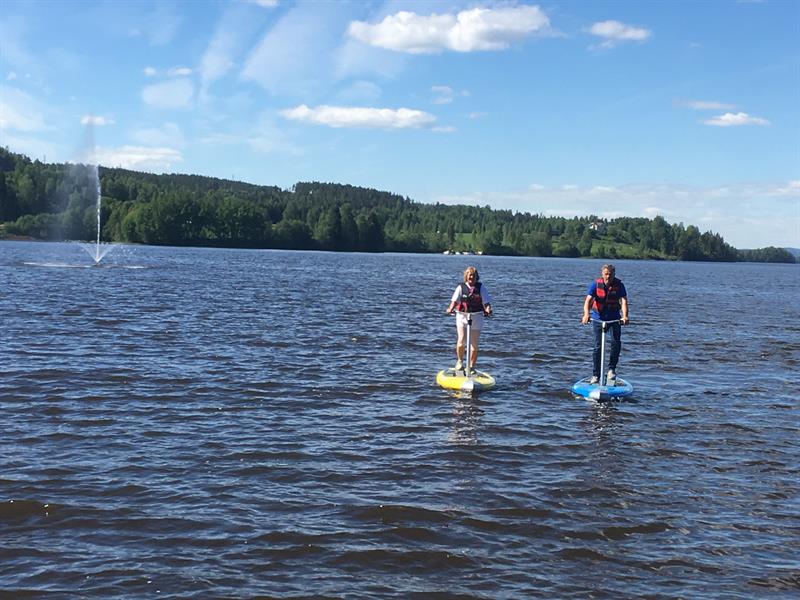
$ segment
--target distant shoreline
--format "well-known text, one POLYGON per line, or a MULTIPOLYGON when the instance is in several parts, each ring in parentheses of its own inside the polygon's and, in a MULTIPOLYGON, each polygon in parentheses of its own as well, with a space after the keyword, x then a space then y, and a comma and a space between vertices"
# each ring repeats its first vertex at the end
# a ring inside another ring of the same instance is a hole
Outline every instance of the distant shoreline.
POLYGON ((594 214, 570 218, 534 213, 493 209, 489 206, 426 204, 389 192, 343 184, 299 181, 287 191, 276 186, 261 186, 197 175, 155 174, 112 168, 42 163, 0 148, 0 163, 4 184, 0 188, 0 236, 16 239, 98 239, 160 246, 250 248, 380 253, 387 252, 434 254, 446 252, 477 255, 681 261, 797 263, 799 254, 775 247, 741 251, 728 244, 720 234, 681 223, 669 223, 662 216, 605 218, 594 214))
MULTIPOLYGON (((386 251, 347 251, 307 248, 309 249, 295 249, 243 246, 202 245, 146 244, 135 242, 115 242, 101 240, 101 245, 114 245, 138 247, 169 248, 194 248, 240 250, 259 250, 289 252, 319 252, 339 254, 367 254, 378 255, 382 254, 444 256, 451 258, 472 259, 484 257, 500 257, 520 259, 530 258, 536 259, 619 261, 644 261, 686 263, 733 264, 791 264, 800 265, 800 260, 794 263, 775 261, 751 261, 743 260, 733 261, 683 260, 675 258, 629 257, 604 258, 598 257, 531 256, 502 254, 447 254, 435 252, 390 250, 386 251)), ((28 236, 8 235, 0 238, 0 242, 18 242, 80 244, 95 244, 97 240, 63 240, 41 239, 28 236)), ((789 252, 797 249, 785 248, 789 252)))

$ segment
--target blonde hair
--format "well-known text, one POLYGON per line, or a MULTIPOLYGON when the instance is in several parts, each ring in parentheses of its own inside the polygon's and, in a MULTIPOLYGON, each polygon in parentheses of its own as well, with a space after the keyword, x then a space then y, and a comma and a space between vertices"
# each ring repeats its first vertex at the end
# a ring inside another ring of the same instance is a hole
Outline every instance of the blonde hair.
POLYGON ((608 269, 612 278, 613 277, 615 276, 615 267, 613 264, 609 263, 610 264, 606 264, 601 267, 601 275, 604 270, 608 269))
POLYGON ((480 280, 480 278, 477 269, 473 266, 471 266, 466 268, 463 274, 463 276, 464 282, 468 282, 469 275, 473 273, 475 274, 475 280, 476 282, 480 280))

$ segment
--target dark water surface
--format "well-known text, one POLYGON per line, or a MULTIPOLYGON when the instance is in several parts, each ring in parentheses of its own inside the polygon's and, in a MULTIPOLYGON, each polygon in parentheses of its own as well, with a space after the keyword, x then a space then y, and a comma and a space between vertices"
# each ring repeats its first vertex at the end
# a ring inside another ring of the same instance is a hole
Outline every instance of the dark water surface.
POLYGON ((599 272, 599 261, 125 247, 114 249, 98 269, 76 245, 3 242, 0 247, 0 596, 34 598, 586 598, 793 598, 800 589, 800 318, 800 267, 779 265, 618 262, 618 273, 629 289, 633 324, 624 330, 620 373, 637 388, 629 403, 598 404, 571 396, 570 385, 590 373, 590 329, 578 325, 586 284, 599 272), (435 372, 453 362, 454 322, 442 314, 462 270, 474 262, 494 297, 496 318, 486 323, 479 366, 496 376, 499 387, 477 398, 453 396, 434 385, 435 372))

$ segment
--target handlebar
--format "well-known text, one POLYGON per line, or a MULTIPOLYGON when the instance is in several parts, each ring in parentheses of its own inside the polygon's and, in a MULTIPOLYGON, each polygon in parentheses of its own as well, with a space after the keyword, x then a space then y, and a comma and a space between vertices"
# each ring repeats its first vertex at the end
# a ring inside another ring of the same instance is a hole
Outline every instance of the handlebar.
MULTIPOLYGON (((596 319, 592 318, 589 322, 600 323, 602 327, 606 327, 614 323, 619 323, 622 325, 626 325, 623 321, 623 319, 608 320, 606 321, 600 319, 596 319)), ((630 319, 628 319, 627 325, 631 325, 630 324, 630 319)), ((587 323, 581 323, 584 324, 589 324, 587 323)))

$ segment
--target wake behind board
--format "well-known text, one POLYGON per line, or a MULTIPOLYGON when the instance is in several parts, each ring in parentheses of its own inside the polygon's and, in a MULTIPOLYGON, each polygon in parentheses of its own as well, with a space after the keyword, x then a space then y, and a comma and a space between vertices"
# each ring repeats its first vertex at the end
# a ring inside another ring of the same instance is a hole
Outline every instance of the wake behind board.
POLYGON ((599 383, 591 384, 590 381, 591 378, 587 377, 576 382, 572 387, 572 392, 577 395, 582 396, 588 399, 599 400, 612 400, 628 396, 633 393, 633 386, 629 383, 621 378, 617 378, 612 385, 600 385, 599 383))
POLYGON ((475 370, 472 375, 466 376, 465 371, 451 368, 439 371, 435 380, 442 388, 470 392, 475 392, 487 390, 495 386, 495 379, 487 373, 475 370))

